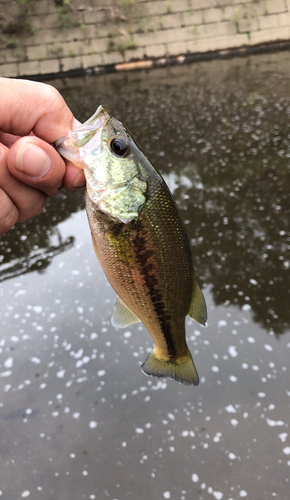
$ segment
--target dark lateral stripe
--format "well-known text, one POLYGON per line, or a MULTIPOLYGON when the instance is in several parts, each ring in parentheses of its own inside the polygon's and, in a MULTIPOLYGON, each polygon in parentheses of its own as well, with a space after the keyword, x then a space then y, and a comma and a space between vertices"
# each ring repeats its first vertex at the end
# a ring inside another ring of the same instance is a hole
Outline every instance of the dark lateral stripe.
POLYGON ((175 358, 177 356, 177 352, 171 330, 170 318, 165 309, 165 305, 162 299, 162 293, 159 288, 156 276, 154 265, 150 260, 154 255, 155 251, 147 247, 145 237, 138 233, 134 239, 134 244, 136 252, 141 269, 141 273, 144 278, 145 283, 150 295, 152 303, 162 329, 167 348, 168 354, 171 358, 175 358))

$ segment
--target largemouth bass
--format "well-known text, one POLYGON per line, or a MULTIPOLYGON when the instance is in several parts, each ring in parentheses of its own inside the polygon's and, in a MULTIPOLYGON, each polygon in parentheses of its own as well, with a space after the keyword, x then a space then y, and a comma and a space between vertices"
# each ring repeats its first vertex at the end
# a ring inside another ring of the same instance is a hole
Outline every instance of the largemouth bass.
POLYGON ((185 318, 187 314, 203 325, 207 320, 206 304, 202 293, 195 279, 189 242, 175 202, 165 182, 141 150, 126 127, 118 120, 110 116, 106 107, 100 106, 92 117, 77 129, 55 143, 59 153, 79 167, 84 169, 86 180, 85 203, 95 251, 109 282, 118 295, 111 323, 116 327, 126 327, 139 321, 143 322, 153 338, 155 346, 143 364, 142 369, 145 374, 157 377, 168 377, 187 385, 198 385, 199 379, 185 336, 185 318))

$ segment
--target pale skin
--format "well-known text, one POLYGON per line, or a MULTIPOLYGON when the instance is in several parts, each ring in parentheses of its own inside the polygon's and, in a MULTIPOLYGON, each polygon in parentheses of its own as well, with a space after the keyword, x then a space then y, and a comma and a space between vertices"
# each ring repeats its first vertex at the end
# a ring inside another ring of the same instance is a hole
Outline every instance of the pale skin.
POLYGON ((19 80, 0 78, 0 95, 1 99, 0 108, 0 235, 12 228, 15 224, 29 219, 39 214, 42 210, 48 197, 56 196, 62 187, 70 189, 77 189, 85 184, 84 172, 62 159, 53 146, 54 142, 79 125, 72 113, 59 93, 54 87, 41 83, 24 80, 19 80))

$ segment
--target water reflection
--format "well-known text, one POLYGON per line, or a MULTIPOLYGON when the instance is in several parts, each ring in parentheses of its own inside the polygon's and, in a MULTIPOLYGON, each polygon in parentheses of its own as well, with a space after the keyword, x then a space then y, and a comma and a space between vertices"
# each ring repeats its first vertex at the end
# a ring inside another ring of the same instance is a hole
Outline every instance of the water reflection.
POLYGON ((22 250, 24 251, 25 255, 24 257, 17 257, 13 260, 9 260, 8 263, 2 263, 0 266, 0 282, 10 278, 14 278, 27 273, 35 271, 43 272, 49 265, 55 256, 71 248, 74 243, 74 237, 69 237, 64 242, 59 231, 55 229, 55 235, 58 240, 56 244, 50 244, 48 232, 45 233, 46 239, 45 247, 37 245, 30 246, 29 236, 21 235, 21 240, 23 244, 22 250))
POLYGON ((34 271, 43 272, 49 265, 53 257, 71 248, 74 243, 74 237, 70 236, 64 240, 57 226, 60 222, 65 220, 76 211, 84 207, 83 197, 83 193, 79 192, 76 193, 63 193, 53 200, 48 199, 46 208, 40 216, 23 223, 18 224, 10 231, 5 234, 0 240, 0 282, 26 273, 34 271))
POLYGON ((0 283, 0 497, 11 499, 68 500, 130 499, 221 500, 289 498, 290 437, 289 432, 289 334, 274 336, 285 331, 289 318, 289 200, 289 169, 287 162, 289 139, 289 94, 288 53, 158 70, 152 72, 77 79, 55 82, 79 118, 85 120, 102 101, 131 128, 148 155, 162 172, 174 194, 187 226, 199 281, 203 284, 209 312, 209 325, 204 329, 188 317, 187 338, 201 378, 199 387, 192 388, 143 376, 140 367, 152 345, 151 337, 140 323, 116 332, 110 322, 115 296, 94 256, 83 203, 83 192, 64 193, 51 201, 41 217, 20 225, 0 239, 2 266, 31 261, 35 251, 41 264, 29 272, 0 283))
MULTIPOLYGON (((290 140, 289 133, 290 95, 289 74, 283 74, 283 55, 268 56, 268 64, 259 66, 256 59, 238 60, 229 67, 228 62, 223 62, 156 71, 83 78, 52 82, 60 90, 77 117, 84 121, 100 103, 105 103, 114 115, 128 125, 147 154, 169 183, 187 226, 200 283, 210 285, 216 304, 232 304, 252 309, 253 318, 265 328, 279 334, 284 332, 290 324, 289 293, 290 288, 289 233, 289 188, 290 184, 289 157, 290 140), (281 63, 277 70, 274 66, 281 58, 281 63)), ((25 258, 36 248, 47 249, 57 223, 83 207, 82 193, 69 193, 51 201, 45 214, 26 224, 19 225, 0 241, 3 263, 25 258)), ((39 270, 49 264, 51 257, 40 259, 39 270)), ((64 250, 66 246, 60 245, 58 251, 64 250)))

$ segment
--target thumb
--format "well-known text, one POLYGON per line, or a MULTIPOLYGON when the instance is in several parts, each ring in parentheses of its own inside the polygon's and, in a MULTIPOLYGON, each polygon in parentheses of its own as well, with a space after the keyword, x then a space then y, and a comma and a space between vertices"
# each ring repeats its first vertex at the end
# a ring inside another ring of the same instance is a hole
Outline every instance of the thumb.
POLYGON ((59 188, 64 184, 68 187, 73 188, 84 184, 84 179, 80 174, 80 170, 70 165, 67 166, 54 147, 39 138, 32 136, 27 136, 16 141, 11 148, 8 154, 7 163, 11 174, 23 183, 40 190, 49 196, 54 196, 59 192, 59 188), (70 185, 64 178, 68 176, 70 185))

